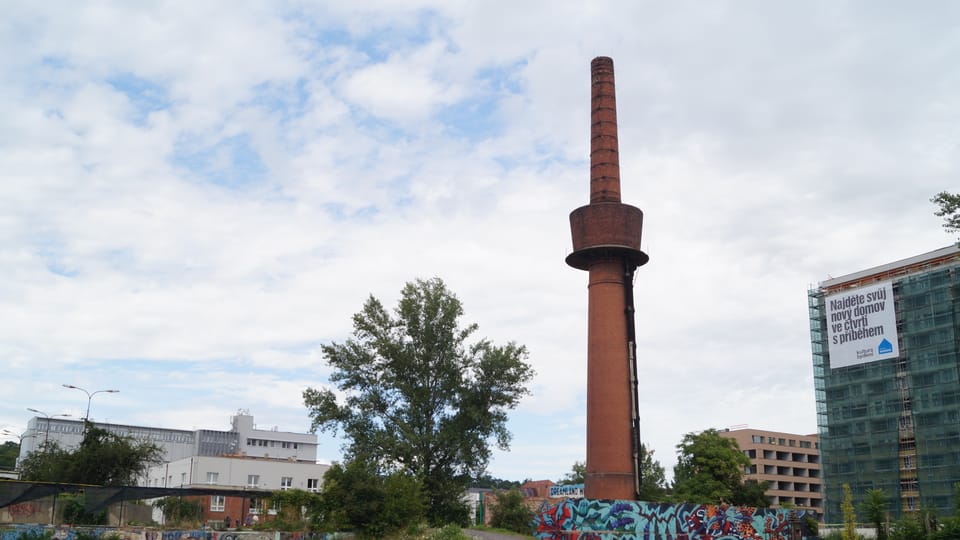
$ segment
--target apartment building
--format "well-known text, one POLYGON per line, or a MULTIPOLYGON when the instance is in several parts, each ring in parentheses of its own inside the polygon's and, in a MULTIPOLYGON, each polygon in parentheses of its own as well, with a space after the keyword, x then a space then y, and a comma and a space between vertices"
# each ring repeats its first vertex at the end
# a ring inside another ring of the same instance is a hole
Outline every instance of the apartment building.
POLYGON ((789 507, 814 513, 822 520, 823 513, 819 443, 819 435, 804 435, 747 428, 732 428, 720 431, 721 436, 736 440, 741 449, 751 462, 745 471, 745 481, 769 482, 769 487, 766 493, 774 507, 789 507))

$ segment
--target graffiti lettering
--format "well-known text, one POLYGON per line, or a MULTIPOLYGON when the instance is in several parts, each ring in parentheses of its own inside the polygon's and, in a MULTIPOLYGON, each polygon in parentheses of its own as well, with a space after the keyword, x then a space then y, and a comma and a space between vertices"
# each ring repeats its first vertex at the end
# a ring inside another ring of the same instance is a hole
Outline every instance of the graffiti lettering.
POLYGON ((20 518, 33 516, 35 514, 40 512, 40 504, 33 502, 22 502, 9 506, 8 511, 11 516, 15 518, 20 518))
MULTIPOLYGON (((534 517, 537 538, 541 540, 559 540, 575 537, 582 539, 606 537, 613 533, 621 540, 650 540, 696 538, 702 540, 726 539, 747 540, 788 540, 791 533, 786 509, 739 507, 727 505, 673 504, 630 501, 578 499, 567 499, 555 504, 545 503, 534 517)), ((802 517, 804 512, 797 512, 802 517)))

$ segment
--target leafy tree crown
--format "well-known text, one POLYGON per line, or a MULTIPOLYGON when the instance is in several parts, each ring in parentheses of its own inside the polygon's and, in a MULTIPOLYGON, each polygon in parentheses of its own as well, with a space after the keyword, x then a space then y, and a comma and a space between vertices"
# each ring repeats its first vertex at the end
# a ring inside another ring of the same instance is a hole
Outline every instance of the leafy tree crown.
POLYGON ((485 339, 471 339, 478 328, 476 324, 462 324, 463 307, 459 299, 437 278, 407 283, 396 308, 391 314, 376 297, 370 296, 360 312, 353 316, 353 335, 345 342, 322 346, 323 355, 333 370, 329 380, 339 391, 339 396, 331 389, 307 389, 303 396, 311 417, 313 430, 343 431, 349 441, 345 448, 348 459, 374 461, 382 471, 401 470, 410 472, 423 482, 431 522, 443 524, 464 513, 459 499, 470 478, 482 475, 491 454, 491 440, 501 449, 508 449, 511 435, 506 428, 507 414, 528 391, 526 386, 535 373, 526 362, 527 348, 512 342, 498 346, 485 339))

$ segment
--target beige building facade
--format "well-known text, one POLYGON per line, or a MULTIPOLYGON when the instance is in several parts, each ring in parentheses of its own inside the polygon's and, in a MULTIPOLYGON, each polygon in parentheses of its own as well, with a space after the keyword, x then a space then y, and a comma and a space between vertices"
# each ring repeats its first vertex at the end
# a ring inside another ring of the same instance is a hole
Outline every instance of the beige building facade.
POLYGON ((737 441, 740 448, 752 463, 745 471, 745 481, 769 482, 769 487, 766 493, 774 507, 787 507, 814 512, 822 521, 823 505, 821 489, 822 482, 818 435, 803 435, 746 428, 733 428, 720 431, 720 435, 737 441))

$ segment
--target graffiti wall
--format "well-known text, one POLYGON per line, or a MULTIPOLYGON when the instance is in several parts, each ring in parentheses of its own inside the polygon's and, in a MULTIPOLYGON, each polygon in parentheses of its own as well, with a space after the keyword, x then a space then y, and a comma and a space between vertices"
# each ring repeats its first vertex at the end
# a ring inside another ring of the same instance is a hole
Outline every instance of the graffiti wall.
MULTIPOLYGON (((632 501, 581 499, 567 499, 556 503, 545 503, 534 517, 537 538, 544 540, 599 540, 603 539, 640 540, 791 540, 791 529, 787 510, 768 508, 740 507, 725 505, 675 504, 632 501)), ((803 512, 798 513, 802 523, 803 512)))
POLYGON ((15 525, 9 528, 0 529, 0 540, 19 540, 23 538, 59 540, 75 540, 81 536, 85 538, 95 537, 113 540, 321 540, 328 537, 333 538, 338 536, 296 532, 262 531, 242 531, 182 530, 160 530, 145 528, 80 527, 66 526, 50 527, 39 525, 15 525))

